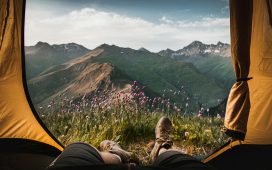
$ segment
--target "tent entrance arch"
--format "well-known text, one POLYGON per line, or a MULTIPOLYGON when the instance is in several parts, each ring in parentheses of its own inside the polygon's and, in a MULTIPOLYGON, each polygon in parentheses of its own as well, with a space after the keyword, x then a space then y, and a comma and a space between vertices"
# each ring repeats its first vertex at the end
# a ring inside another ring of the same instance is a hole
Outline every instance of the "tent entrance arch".
MULTIPOLYGON (((206 162, 220 168, 226 164, 231 165, 234 160, 233 155, 241 155, 236 160, 240 158, 244 167, 253 168, 252 164, 263 166, 268 166, 268 157, 271 152, 272 136, 270 130, 272 127, 271 109, 272 79, 271 41, 272 29, 270 22, 271 14, 271 0, 262 1, 254 0, 244 2, 231 0, 231 26, 233 63, 236 72, 237 82, 231 90, 227 108, 225 125, 229 134, 242 139, 244 138, 244 142, 237 143, 231 143, 222 148, 217 152, 217 156, 212 155, 206 162), (256 157, 247 157, 246 153, 250 153, 254 151, 256 157), (246 162, 254 158, 252 162, 246 162)), ((29 99, 25 81, 24 64, 24 26, 24 17, 25 1, 21 0, 4 0, 0 2, 0 39, 0 132, 1 166, 6 164, 16 166, 24 167, 34 166, 33 159, 36 159, 36 167, 43 167, 62 151, 63 147, 46 128, 40 120, 29 99), (22 158, 22 164, 19 164, 17 158, 22 158), (11 160, 16 161, 13 158, 17 159, 17 165, 11 160), (10 161, 6 161, 6 158, 10 158, 10 161), (6 153, 10 157, 5 157, 6 153)))

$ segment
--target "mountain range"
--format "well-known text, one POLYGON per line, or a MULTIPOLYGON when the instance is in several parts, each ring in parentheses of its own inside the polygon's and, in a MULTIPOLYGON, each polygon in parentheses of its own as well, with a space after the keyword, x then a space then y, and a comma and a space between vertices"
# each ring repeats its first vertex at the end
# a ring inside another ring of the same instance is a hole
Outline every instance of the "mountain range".
POLYGON ((159 55, 171 57, 173 59, 180 61, 192 63, 200 72, 215 80, 219 84, 228 90, 230 89, 235 80, 231 57, 231 50, 230 45, 225 43, 219 42, 216 44, 204 44, 199 41, 195 41, 187 46, 181 49, 176 51, 169 49, 163 50, 158 53, 159 55))
POLYGON ((225 43, 220 42, 220 41, 216 44, 203 44, 203 43, 199 41, 195 41, 193 42, 187 46, 181 49, 176 51, 169 49, 163 50, 159 52, 159 55, 169 56, 173 58, 180 57, 178 56, 197 57, 207 57, 216 56, 225 57, 229 57, 231 56, 231 52, 230 45, 225 43))
POLYGON ((34 46, 25 47, 26 65, 27 79, 30 79, 36 76, 46 69, 54 65, 62 64, 63 63, 72 59, 83 55, 90 51, 90 50, 80 45, 73 43, 64 44, 56 45, 52 45, 52 46, 45 42, 39 42, 34 46))
POLYGON ((162 96, 168 98, 184 107, 188 102, 191 111, 196 111, 202 104, 206 107, 216 107, 222 101, 226 99, 230 86, 226 84, 226 81, 232 81, 234 76, 232 70, 231 61, 228 65, 228 61, 232 59, 227 55, 230 50, 229 45, 220 42, 215 45, 206 45, 198 41, 196 41, 180 50, 174 51, 169 49, 161 51, 158 53, 153 53, 143 48, 136 50, 129 48, 124 48, 113 45, 103 44, 92 50, 86 48, 75 43, 58 45, 50 45, 47 43, 39 42, 35 46, 25 47, 26 51, 28 86, 32 99, 36 106, 46 104, 53 100, 58 100, 62 97, 67 97, 82 98, 83 95, 92 94, 100 90, 114 91, 129 90, 131 82, 135 80, 147 87, 145 92, 149 97, 162 96))

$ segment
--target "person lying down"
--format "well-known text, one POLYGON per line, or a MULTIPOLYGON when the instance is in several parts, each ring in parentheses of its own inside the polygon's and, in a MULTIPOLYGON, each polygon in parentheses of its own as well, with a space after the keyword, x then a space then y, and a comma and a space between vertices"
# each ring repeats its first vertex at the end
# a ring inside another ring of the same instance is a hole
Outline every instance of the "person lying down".
POLYGON ((93 170, 91 169, 112 170, 110 169, 121 170, 154 170, 167 169, 190 170, 209 170, 212 168, 193 157, 183 153, 179 150, 173 148, 173 142, 170 136, 172 129, 172 123, 170 119, 166 117, 162 117, 158 122, 155 129, 155 143, 150 155, 152 161, 152 165, 148 166, 143 166, 137 165, 133 159, 131 153, 122 149, 120 145, 113 141, 105 140, 100 143, 100 150, 86 143, 79 142, 73 143, 67 146, 61 154, 49 165, 48 170, 73 169, 86 169, 93 170))

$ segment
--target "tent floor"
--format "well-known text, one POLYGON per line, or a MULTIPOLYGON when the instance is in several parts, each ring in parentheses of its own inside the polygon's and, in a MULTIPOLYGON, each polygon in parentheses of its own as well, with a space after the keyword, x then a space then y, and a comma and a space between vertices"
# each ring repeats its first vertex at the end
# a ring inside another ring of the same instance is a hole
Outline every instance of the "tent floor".
POLYGON ((32 169, 39 170, 43 170, 56 158, 48 156, 39 154, 19 153, 15 154, 13 153, 9 153, 11 154, 5 153, 7 154, 0 154, 0 169, 3 170, 28 170, 32 169))
POLYGON ((240 141, 236 141, 231 143, 224 146, 213 154, 206 158, 203 162, 204 162, 219 170, 234 170, 238 169, 257 170, 263 170, 272 169, 272 145, 264 145, 242 144, 240 141))

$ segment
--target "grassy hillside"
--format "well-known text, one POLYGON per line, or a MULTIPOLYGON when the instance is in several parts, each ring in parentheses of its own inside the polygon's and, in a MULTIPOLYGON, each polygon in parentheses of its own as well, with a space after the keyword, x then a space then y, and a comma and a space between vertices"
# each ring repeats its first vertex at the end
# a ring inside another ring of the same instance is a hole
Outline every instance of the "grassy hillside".
POLYGON ((223 98, 226 96, 226 92, 223 88, 219 87, 217 83, 209 78, 205 75, 200 73, 192 64, 184 62, 178 62, 167 57, 160 56, 153 53, 134 50, 127 48, 121 48, 114 46, 103 45, 97 48, 101 48, 105 49, 103 53, 99 55, 99 57, 92 58, 91 62, 100 62, 102 63, 107 62, 111 63, 122 71, 127 75, 137 81, 150 88, 154 92, 163 96, 164 95, 171 99, 175 102, 183 104, 183 107, 185 107, 186 99, 189 99, 189 104, 191 104, 192 108, 197 108, 201 104, 208 106, 213 106, 218 104, 217 101, 218 98, 223 98))
POLYGON ((85 94, 92 96, 95 91, 101 90, 109 90, 109 87, 115 88, 120 80, 127 83, 135 80, 145 87, 145 92, 150 98, 158 97, 162 97, 174 103, 178 104, 183 111, 187 109, 194 113, 198 112, 201 107, 212 107, 218 105, 218 99, 223 99, 227 96, 225 89, 219 86, 216 81, 199 72, 193 64, 174 60, 168 57, 161 56, 147 51, 135 50, 128 48, 122 48, 115 46, 111 46, 104 44, 93 50, 89 53, 81 57, 72 60, 64 64, 53 67, 43 72, 37 77, 29 81, 29 88, 32 96, 36 104, 47 103, 51 100, 55 100, 59 96, 68 97, 75 96, 79 98, 85 94), (114 75, 119 75, 118 81, 114 75), (101 67, 103 64, 108 66, 101 67), (79 89, 85 89, 80 91, 79 89))
MULTIPOLYGON (((150 113, 118 112, 117 114, 102 116, 97 116, 97 114, 87 113, 76 114, 78 113, 63 114, 63 113, 58 114, 54 113, 46 115, 43 115, 43 120, 56 137, 65 145, 70 143, 79 141, 88 143, 98 147, 100 142, 106 139, 117 141, 122 147, 134 153, 144 165, 149 163, 149 156, 154 139, 154 129, 159 118, 165 114, 161 113, 150 113)), ((206 156, 226 142, 227 138, 220 131, 221 126, 224 124, 222 119, 203 117, 188 117, 176 114, 172 114, 167 116, 172 120, 174 127, 172 137, 177 148, 188 154, 199 157, 203 157, 206 156)))
POLYGON ((26 71, 27 79, 30 79, 38 75, 42 72, 50 67, 57 65, 62 64, 74 58, 79 57, 85 54, 90 51, 90 50, 80 45, 73 43, 57 45, 49 45, 48 43, 42 42, 38 42, 35 46, 31 46, 25 47, 26 67, 26 71))
POLYGON ((235 77, 232 65, 232 62, 230 57, 211 56, 197 57, 184 57, 180 56, 175 58, 179 61, 183 61, 192 63, 200 72, 216 80, 217 83, 224 88, 228 89, 229 90, 235 81, 235 77))
POLYGON ((51 131, 64 145, 78 141, 86 142, 98 147, 100 142, 106 139, 115 140, 126 149, 134 153, 134 157, 139 159, 140 164, 150 164, 149 154, 154 144, 154 127, 161 116, 168 116, 173 121, 173 131, 171 135, 176 147, 185 153, 200 157, 203 157, 222 145, 227 139, 221 131, 223 120, 217 111, 218 99, 226 99, 227 91, 220 78, 225 74, 227 82, 229 71, 221 72, 221 68, 228 68, 228 63, 220 59, 213 64, 211 59, 203 60, 194 60, 198 58, 183 58, 178 61, 166 56, 161 56, 143 49, 136 50, 103 44, 85 55, 46 69, 37 76, 28 81, 29 90, 42 119, 51 131))
POLYGON ((231 55, 231 49, 230 45, 220 42, 216 44, 204 44, 199 41, 195 41, 187 46, 179 50, 175 51, 168 49, 160 51, 158 54, 164 56, 172 58, 180 61, 192 63, 199 71, 208 77, 215 80, 220 86, 224 88, 228 91, 234 82, 235 78, 232 66, 231 55))
MULTIPOLYGON (((39 112, 41 113, 41 117, 47 126, 56 137, 65 145, 70 143, 79 141, 88 143, 98 147, 101 141, 108 139, 116 141, 124 148, 134 153, 134 157, 139 159, 140 164, 150 164, 150 159, 149 155, 154 143, 154 132, 156 124, 161 116, 166 116, 170 118, 173 123, 173 130, 171 136, 177 148, 188 154, 199 157, 204 157, 211 152, 225 143, 227 139, 224 135, 221 130, 223 126, 223 119, 220 117, 205 117, 201 115, 194 116, 179 112, 173 109, 165 110, 165 106, 159 102, 145 100, 146 96, 142 95, 141 91, 138 90, 135 83, 133 92, 139 91, 132 98, 126 95, 122 96, 122 93, 118 93, 115 102, 109 102, 109 99, 103 94, 97 95, 90 99, 84 97, 76 103, 70 103, 70 100, 65 100, 59 103, 53 103, 49 106, 45 108, 39 108, 39 112), (59 105, 63 106, 61 110, 56 111, 59 105), (155 104, 155 108, 149 106, 155 104)), ((169 107, 174 108, 172 102, 169 107)))

